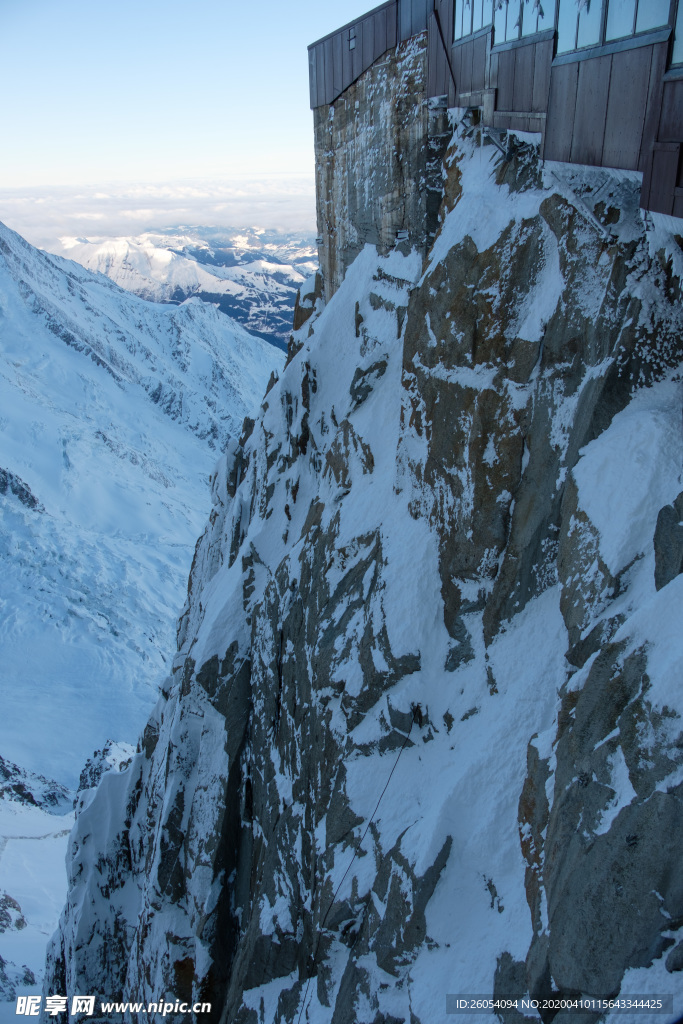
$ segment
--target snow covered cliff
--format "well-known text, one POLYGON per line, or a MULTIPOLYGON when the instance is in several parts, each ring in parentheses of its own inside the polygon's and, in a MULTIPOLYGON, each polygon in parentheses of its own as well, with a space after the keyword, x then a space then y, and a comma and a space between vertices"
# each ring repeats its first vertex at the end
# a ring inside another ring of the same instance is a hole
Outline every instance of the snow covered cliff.
POLYGON ((208 479, 219 453, 263 394, 269 375, 284 362, 284 355, 197 299, 178 307, 147 303, 68 260, 46 255, 0 224, 0 809, 0 1001, 35 990, 44 964, 46 942, 57 924, 64 898, 66 837, 73 823, 73 795, 86 759, 110 737, 136 739, 153 706, 171 652, 196 536, 209 510, 208 479), (45 787, 61 799, 43 800, 45 787))
POLYGON ((431 1023, 445 1019, 447 994, 613 995, 620 992, 683 993, 683 889, 678 868, 683 840, 682 428, 681 243, 640 214, 637 180, 594 169, 541 166, 533 143, 518 142, 507 156, 470 129, 456 132, 448 152, 440 230, 426 261, 403 245, 384 256, 366 246, 327 307, 317 309, 291 339, 289 365, 212 476, 212 513, 196 550, 173 670, 127 771, 105 775, 94 798, 82 803, 70 844, 68 901, 50 955, 46 991, 148 1002, 163 999, 210 1002, 217 1022, 431 1023))

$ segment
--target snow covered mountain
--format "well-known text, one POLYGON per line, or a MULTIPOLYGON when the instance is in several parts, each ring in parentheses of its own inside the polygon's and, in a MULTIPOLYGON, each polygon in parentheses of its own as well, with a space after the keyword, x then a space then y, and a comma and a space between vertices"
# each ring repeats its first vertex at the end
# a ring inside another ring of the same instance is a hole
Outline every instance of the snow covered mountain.
MULTIPOLYGON (((214 465, 229 440, 240 434, 244 417, 258 404, 272 371, 282 367, 282 353, 198 298, 178 306, 148 303, 74 262, 36 250, 13 232, 0 225, 0 707, 0 757, 75 791, 86 758, 109 738, 135 741, 164 679, 195 541, 208 509, 207 486, 214 465)), ((0 889, 21 904, 8 886, 22 886, 8 860, 12 849, 31 877, 42 870, 7 837, 58 834, 55 861, 63 890, 64 823, 53 826, 55 809, 15 800, 0 824, 0 889)), ((13 934, 14 945, 37 929, 43 946, 63 897, 57 891, 39 914, 20 904, 29 929, 13 934)), ((34 942, 27 967, 38 976, 42 966, 34 942)), ((2 940, 0 954, 7 961, 16 961, 2 940)))
MULTIPOLYGON (((131 1020, 163 1019, 147 1007, 161 998, 212 1003, 211 1020, 243 1024, 431 1024, 445 1019, 447 994, 579 997, 683 992, 682 798, 683 500, 681 248, 673 236, 641 215, 637 181, 591 168, 544 168, 529 138, 508 155, 470 127, 455 132, 444 163, 444 198, 437 236, 425 260, 403 243, 383 255, 366 245, 324 310, 320 301, 292 340, 287 367, 239 443, 227 450, 212 484, 213 510, 196 551, 172 674, 126 771, 107 775, 78 818, 70 843, 68 902, 51 949, 47 985, 139 1002, 131 1020)), ((579 1016, 584 1022, 668 1019, 591 1012, 579 1016)), ((538 1020, 515 1009, 485 1016, 490 1022, 538 1020)))
POLYGON ((134 237, 102 238, 61 238, 64 254, 92 270, 105 274, 122 287, 144 298, 156 301, 178 302, 192 296, 217 304, 219 309, 256 334, 284 348, 290 332, 297 289, 317 268, 317 253, 312 239, 259 229, 239 230, 183 227, 162 232, 150 232, 134 237))

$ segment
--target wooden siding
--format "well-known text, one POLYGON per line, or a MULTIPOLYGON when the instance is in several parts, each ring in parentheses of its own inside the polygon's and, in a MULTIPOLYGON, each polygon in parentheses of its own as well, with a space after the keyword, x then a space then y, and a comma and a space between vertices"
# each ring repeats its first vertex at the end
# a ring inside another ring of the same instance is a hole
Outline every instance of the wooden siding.
POLYGON ((664 82, 658 138, 661 142, 678 141, 683 140, 683 79, 664 82))
POLYGON ((651 183, 648 208, 658 212, 673 215, 675 192, 678 182, 681 152, 681 143, 672 143, 656 142, 653 147, 651 183))
POLYGON ((389 0, 382 5, 313 44, 309 48, 309 71, 310 103, 312 108, 332 103, 378 59, 397 45, 397 41, 404 41, 426 30, 435 0, 389 0), (354 49, 350 48, 350 34, 353 30, 355 41, 354 49))
POLYGON ((405 41, 423 31, 427 28, 428 18, 433 9, 433 0, 399 0, 399 37, 401 42, 405 41))
POLYGON ((310 103, 312 108, 332 103, 378 59, 388 50, 396 46, 399 5, 403 0, 390 0, 355 21, 309 46, 309 69, 310 103), (350 48, 350 38, 352 30, 355 40, 355 47, 350 48))
POLYGON ((583 61, 579 63, 579 69, 576 102, 576 110, 571 141, 570 162, 597 166, 601 165, 610 77, 611 57, 607 56, 583 61))
POLYGON ((652 58, 652 48, 644 47, 612 55, 610 85, 601 162, 603 166, 633 170, 638 170, 643 133, 652 58), (624 96, 631 96, 630 104, 624 104, 624 96))
POLYGON ((428 95, 432 97, 447 96, 449 105, 456 105, 456 98, 453 67, 445 40, 451 37, 447 34, 452 17, 452 11, 449 17, 447 12, 451 9, 451 4, 447 5, 446 0, 436 0, 435 11, 431 13, 428 25, 428 95))
POLYGON ((569 161, 571 152, 577 93, 579 66, 578 62, 559 66, 552 69, 550 92, 544 151, 544 158, 560 161, 569 161))

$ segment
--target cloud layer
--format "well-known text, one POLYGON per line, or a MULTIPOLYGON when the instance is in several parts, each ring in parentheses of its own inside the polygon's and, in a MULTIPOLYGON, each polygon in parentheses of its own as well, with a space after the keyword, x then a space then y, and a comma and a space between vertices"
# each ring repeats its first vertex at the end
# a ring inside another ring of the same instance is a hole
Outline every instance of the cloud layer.
POLYGON ((0 220, 29 240, 32 244, 56 251, 62 251, 57 239, 65 235, 91 238, 135 235, 147 230, 158 230, 177 225, 205 225, 215 227, 256 227, 309 234, 315 231, 315 189, 313 176, 279 176, 230 180, 190 180, 158 184, 116 184, 96 186, 12 189, 0 189, 0 220))

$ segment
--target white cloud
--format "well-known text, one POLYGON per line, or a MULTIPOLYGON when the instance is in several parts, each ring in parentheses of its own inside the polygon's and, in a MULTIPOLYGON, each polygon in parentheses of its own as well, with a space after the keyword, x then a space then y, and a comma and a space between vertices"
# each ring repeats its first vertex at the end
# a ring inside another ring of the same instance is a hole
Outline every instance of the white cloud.
POLYGON ((294 231, 310 234, 315 232, 315 189, 313 176, 280 175, 276 176, 229 180, 191 180, 153 184, 100 184, 77 187, 58 186, 51 188, 0 189, 0 220, 34 244, 55 251, 60 251, 58 240, 62 235, 92 237, 94 229, 102 238, 133 234, 180 225, 199 225, 217 227, 262 227, 272 230, 294 231))

